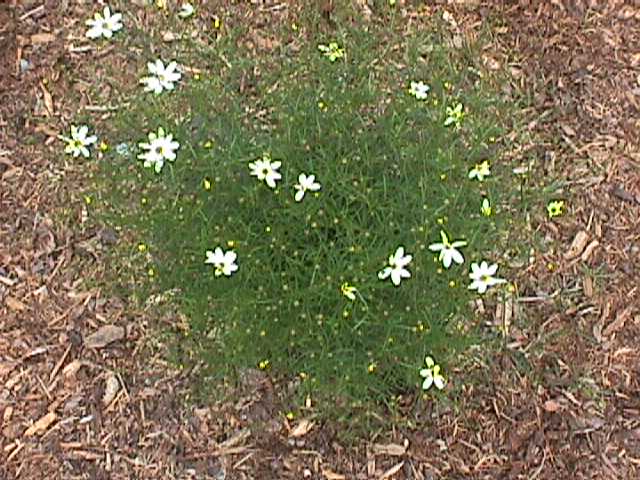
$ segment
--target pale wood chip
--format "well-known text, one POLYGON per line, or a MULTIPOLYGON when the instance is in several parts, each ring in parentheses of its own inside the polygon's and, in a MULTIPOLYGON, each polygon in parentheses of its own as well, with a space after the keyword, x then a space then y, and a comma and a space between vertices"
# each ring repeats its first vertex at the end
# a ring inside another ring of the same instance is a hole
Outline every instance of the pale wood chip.
POLYGON ((303 419, 289 432, 289 436, 295 438, 300 437, 305 435, 312 429, 315 424, 313 421, 307 419, 303 419))
POLYGON ((589 239, 589 234, 585 231, 581 230, 575 236, 569 249, 565 252, 564 257, 569 260, 573 259, 579 256, 584 250, 587 244, 589 239))
POLYGON ((386 471, 380 476, 380 480, 384 480, 391 477, 400 471, 404 465, 405 461, 403 461, 399 463, 390 468, 386 471))
POLYGON ((405 454, 407 450, 406 446, 401 445, 397 444, 374 444, 372 448, 375 455, 380 455, 401 456, 405 454))
POLYGON ((47 430, 52 423, 58 418, 55 412, 49 412, 39 419, 22 434, 26 437, 29 437, 37 434, 42 433, 47 430))
POLYGON ((84 342, 86 348, 94 348, 98 349, 106 346, 113 342, 120 340, 125 337, 125 330, 123 327, 112 325, 105 325, 97 331, 85 338, 84 342))

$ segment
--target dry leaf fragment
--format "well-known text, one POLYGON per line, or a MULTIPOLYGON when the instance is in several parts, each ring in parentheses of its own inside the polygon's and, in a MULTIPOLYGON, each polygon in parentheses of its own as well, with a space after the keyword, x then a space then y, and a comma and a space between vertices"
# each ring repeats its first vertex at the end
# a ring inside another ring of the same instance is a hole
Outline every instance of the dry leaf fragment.
POLYGON ((564 255, 566 259, 573 259, 579 256, 583 251, 588 243, 589 237, 587 232, 580 230, 576 235, 573 240, 571 245, 568 250, 564 255))
POLYGON ((27 437, 43 432, 56 420, 57 416, 54 412, 49 412, 38 420, 24 432, 24 436, 27 437))
POLYGON ((302 419, 297 426, 292 429, 289 433, 289 436, 295 438, 303 436, 307 434, 313 427, 315 425, 314 422, 306 419, 302 419))
POLYGON ((97 331, 85 338, 84 344, 88 348, 102 348, 115 341, 121 340, 125 334, 125 328, 113 325, 105 325, 97 331))

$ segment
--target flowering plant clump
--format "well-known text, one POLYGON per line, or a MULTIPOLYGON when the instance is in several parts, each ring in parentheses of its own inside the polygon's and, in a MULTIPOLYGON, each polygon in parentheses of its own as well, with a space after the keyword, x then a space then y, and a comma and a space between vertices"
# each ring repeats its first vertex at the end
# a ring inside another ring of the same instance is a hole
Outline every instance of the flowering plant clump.
POLYGON ((72 125, 71 128, 71 133, 70 137, 60 135, 59 138, 66 142, 65 153, 73 155, 73 157, 77 157, 81 155, 87 159, 90 155, 89 146, 96 143, 97 139, 96 135, 88 135, 89 130, 87 126, 83 125, 79 127, 72 125))
MULTIPOLYGON (((472 327, 471 299, 507 281, 497 277, 498 266, 484 261, 459 269, 469 259, 492 258, 502 237, 503 208, 491 209, 506 204, 508 183, 492 178, 489 163, 477 160, 502 132, 495 119, 510 118, 489 93, 491 84, 469 87, 467 60, 436 41, 423 56, 425 37, 412 33, 398 40, 401 50, 389 50, 375 40, 386 37, 385 22, 370 22, 370 32, 339 24, 341 42, 323 44, 316 27, 301 16, 294 30, 271 32, 273 44, 288 45, 292 36, 300 46, 293 56, 282 55, 283 48, 264 48, 264 55, 254 56, 237 47, 233 21, 211 33, 216 49, 201 51, 201 42, 188 43, 188 36, 154 45, 154 56, 175 55, 173 62, 150 61, 143 90, 159 94, 181 87, 173 95, 150 96, 142 92, 113 116, 115 134, 104 141, 115 146, 100 153, 105 202, 123 228, 135 228, 134 267, 148 281, 144 288, 159 293, 181 289, 172 306, 188 316, 188 336, 180 336, 178 352, 186 352, 183 361, 201 361, 212 389, 252 368, 292 384, 295 405, 318 405, 322 399, 357 409, 412 388, 445 389, 444 371, 468 341, 465 335, 472 327), (182 78, 181 70, 202 73, 199 80, 182 78), (136 159, 158 175, 135 169, 136 159)), ((83 129, 68 153, 81 155, 91 139, 83 129)), ((184 3, 177 16, 187 19, 195 13, 184 3)), ((499 163, 499 151, 493 151, 492 162, 499 163)))

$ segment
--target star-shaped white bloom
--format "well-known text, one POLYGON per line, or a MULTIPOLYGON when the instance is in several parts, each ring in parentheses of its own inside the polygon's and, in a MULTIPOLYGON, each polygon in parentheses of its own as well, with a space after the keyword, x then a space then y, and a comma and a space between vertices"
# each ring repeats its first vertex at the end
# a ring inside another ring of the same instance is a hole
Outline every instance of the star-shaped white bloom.
POLYGON ((295 196, 295 201, 298 202, 302 201, 307 190, 308 191, 318 191, 321 187, 320 183, 315 181, 315 175, 308 175, 301 173, 298 178, 298 184, 294 185, 296 191, 295 196))
POLYGON ((86 158, 90 157, 90 152, 87 147, 97 141, 97 137, 94 135, 88 136, 88 127, 84 125, 79 127, 72 125, 71 128, 71 136, 67 137, 60 135, 59 138, 66 142, 65 153, 74 155, 72 156, 77 158, 80 154, 86 158))
POLYGON ((452 261, 458 264, 464 263, 464 256, 456 249, 467 245, 467 242, 463 240, 459 240, 452 242, 450 242, 445 232, 441 229, 440 233, 442 241, 441 243, 436 243, 429 245, 428 249, 435 252, 439 252, 439 261, 442 261, 444 267, 448 269, 451 265, 452 261))
POLYGON ((462 121, 465 115, 463 110, 464 106, 460 103, 456 103, 455 107, 447 107, 446 110, 447 117, 443 125, 448 126, 454 125, 456 129, 459 129, 462 121))
POLYGON ((430 89, 428 85, 421 81, 418 82, 412 81, 410 85, 409 93, 419 100, 425 100, 428 96, 430 89))
POLYGON ((276 181, 282 178, 281 174, 277 171, 281 165, 281 161, 271 161, 270 155, 266 154, 261 158, 249 164, 250 171, 250 175, 255 176, 261 181, 263 181, 271 188, 276 188, 276 181))
POLYGON ((403 278, 410 278, 411 274, 405 267, 412 261, 412 255, 405 255, 404 248, 403 246, 399 246, 396 250, 394 254, 389 257, 388 262, 388 266, 378 273, 378 278, 382 280, 390 277, 392 282, 395 286, 399 286, 403 278))
POLYGON ((480 163, 475 165, 474 168, 469 171, 468 176, 469 179, 476 179, 479 181, 483 181, 485 177, 489 176, 491 174, 490 167, 488 160, 485 160, 480 163))
POLYGON ((438 364, 437 365, 431 356, 427 356, 425 359, 426 368, 420 369, 420 374, 425 380, 423 381, 422 388, 427 391, 433 384, 440 390, 445 387, 446 381, 444 377, 440 374, 441 368, 438 364))
POLYGON ((477 290, 479 294, 485 293, 488 288, 497 285, 506 283, 506 280, 494 277, 499 266, 496 264, 489 265, 486 261, 482 261, 479 266, 476 262, 471 264, 471 272, 469 276, 472 282, 467 289, 477 290))
POLYGON ((139 82, 145 85, 144 91, 152 92, 156 94, 160 94, 165 90, 169 91, 174 89, 174 83, 180 80, 181 74, 178 70, 177 72, 178 66, 176 62, 172 61, 165 67, 164 63, 159 58, 154 62, 149 62, 147 65, 150 76, 142 78, 139 82))
POLYGON ((205 264, 210 264, 214 266, 214 274, 217 278, 222 275, 231 276, 234 272, 238 270, 238 266, 235 263, 238 254, 231 250, 224 252, 221 247, 216 247, 214 251, 208 250, 206 252, 206 257, 205 264))
POLYGON ((145 168, 154 167, 155 173, 160 173, 166 160, 171 161, 175 161, 176 157, 176 151, 180 145, 177 141, 173 140, 173 135, 165 133, 164 129, 161 127, 155 132, 150 132, 148 135, 149 142, 141 142, 137 145, 142 149, 146 151, 138 155, 138 159, 143 160, 143 164, 145 168))
POLYGON ((86 20, 85 25, 90 27, 85 34, 88 38, 95 39, 102 37, 110 39, 115 31, 116 32, 122 28, 122 13, 116 13, 112 14, 108 6, 105 6, 101 15, 99 12, 95 13, 93 18, 86 20))
POLYGON ((181 5, 181 8, 178 14, 178 16, 184 19, 188 18, 194 14, 195 10, 192 4, 187 2, 186 2, 181 5))

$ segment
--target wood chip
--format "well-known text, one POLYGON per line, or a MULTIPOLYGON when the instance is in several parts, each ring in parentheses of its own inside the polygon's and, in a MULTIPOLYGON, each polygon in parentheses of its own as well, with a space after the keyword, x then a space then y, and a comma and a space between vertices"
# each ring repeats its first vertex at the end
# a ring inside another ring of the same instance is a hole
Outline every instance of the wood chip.
POLYGON ((49 412, 38 420, 24 432, 24 437, 29 437, 37 434, 42 433, 47 430, 52 423, 57 419, 57 415, 53 412, 49 412))
POLYGON ((10 296, 8 296, 4 299, 6 304, 11 310, 16 311, 22 311, 26 309, 26 305, 20 301, 10 296))
POLYGON ((346 480, 346 476, 339 474, 327 469, 322 469, 322 473, 325 477, 328 480, 346 480))
POLYGON ((115 399, 116 395, 120 389, 120 383, 116 375, 112 373, 110 373, 106 380, 104 394, 102 399, 103 405, 107 406, 115 399))
POLYGON ((305 435, 312 429, 315 424, 314 422, 306 419, 302 419, 289 433, 289 437, 297 438, 305 435))
POLYGON ((376 455, 380 455, 401 456, 406 453, 406 447, 402 445, 396 444, 373 444, 373 453, 376 455))
POLYGON ((384 472, 380 478, 380 480, 384 480, 391 477, 397 473, 401 470, 405 462, 403 461, 399 463, 390 468, 385 472, 384 472))
POLYGON ((31 44, 37 44, 48 43, 53 41, 57 38, 54 34, 50 33, 38 33, 30 36, 32 37, 30 37, 31 44))
POLYGON ((548 401, 544 402, 543 408, 548 412, 556 412, 560 410, 561 406, 557 401, 553 400, 546 400, 548 401))
POLYGON ((123 339, 125 334, 125 328, 113 325, 105 325, 97 331, 85 338, 84 342, 86 348, 94 348, 98 349, 106 346, 113 342, 123 339))
POLYGON ((578 257, 584 250, 587 244, 589 239, 589 234, 585 231, 582 230, 577 233, 572 242, 572 243, 567 252, 565 252, 564 257, 569 260, 578 257))

